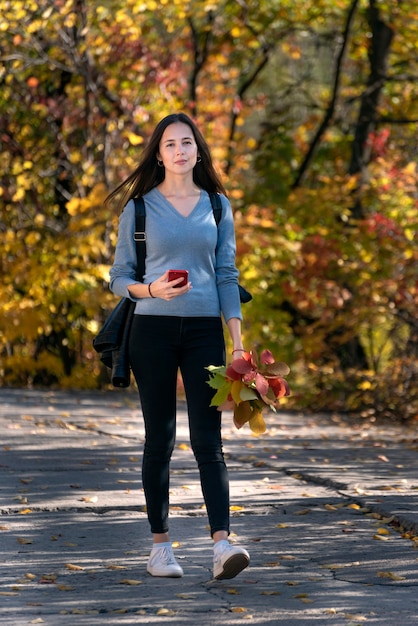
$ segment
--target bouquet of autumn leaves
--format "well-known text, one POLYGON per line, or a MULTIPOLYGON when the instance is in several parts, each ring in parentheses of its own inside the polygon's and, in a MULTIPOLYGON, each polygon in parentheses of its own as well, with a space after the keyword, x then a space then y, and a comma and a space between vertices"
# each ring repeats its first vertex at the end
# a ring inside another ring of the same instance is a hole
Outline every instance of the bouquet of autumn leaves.
POLYGON ((208 383, 216 391, 210 406, 217 406, 219 410, 234 410, 234 423, 237 428, 241 428, 244 424, 248 423, 253 433, 257 435, 266 432, 266 425, 262 413, 266 407, 275 411, 280 398, 290 395, 289 385, 284 377, 291 371, 288 365, 282 362, 276 362, 272 354, 269 350, 262 351, 259 358, 255 349, 249 352, 243 352, 241 357, 233 360, 229 366, 207 366, 210 376, 208 383))

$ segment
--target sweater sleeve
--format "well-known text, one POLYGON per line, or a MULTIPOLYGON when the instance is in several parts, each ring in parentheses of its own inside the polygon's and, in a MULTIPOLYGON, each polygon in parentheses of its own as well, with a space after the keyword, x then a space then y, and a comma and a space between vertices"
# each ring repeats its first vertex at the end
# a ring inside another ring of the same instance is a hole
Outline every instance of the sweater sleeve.
POLYGON ((122 297, 126 297, 136 302, 138 299, 131 296, 127 286, 140 282, 135 279, 137 263, 136 245, 133 236, 135 229, 135 208, 133 200, 130 200, 125 207, 119 218, 118 236, 113 265, 110 271, 110 289, 113 293, 122 297))
POLYGON ((234 224, 232 209, 229 201, 225 196, 221 196, 222 206, 222 216, 218 226, 218 242, 216 252, 216 278, 221 310, 226 323, 230 318, 237 318, 242 319, 241 307, 238 286, 238 279, 239 273, 235 263, 236 247, 234 224))

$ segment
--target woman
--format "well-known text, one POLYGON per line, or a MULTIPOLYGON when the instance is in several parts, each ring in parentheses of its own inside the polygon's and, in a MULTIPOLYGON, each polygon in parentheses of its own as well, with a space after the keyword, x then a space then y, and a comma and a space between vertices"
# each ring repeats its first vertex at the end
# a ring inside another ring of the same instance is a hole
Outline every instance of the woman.
POLYGON ((241 314, 238 287, 238 271, 235 265, 235 239, 232 211, 223 186, 214 168, 208 146, 199 130, 187 115, 180 113, 167 116, 159 122, 136 170, 109 195, 108 202, 117 199, 121 215, 114 263, 110 273, 110 288, 115 294, 132 299, 136 304, 130 339, 130 363, 138 386, 145 425, 145 440, 142 470, 142 479, 153 543, 146 570, 153 576, 181 577, 184 572, 173 556, 168 530, 169 486, 169 465, 175 442, 177 373, 181 371, 187 402, 191 445, 197 462, 214 545, 214 579, 232 578, 249 565, 248 551, 229 543, 229 482, 222 449, 221 430, 221 414, 210 404, 213 393, 208 384, 207 365, 225 363, 225 349, 221 313, 227 324, 236 356, 243 352, 241 333, 241 314), (135 281, 136 251, 133 236, 135 229, 133 197, 143 196, 146 210, 146 268, 143 282, 135 281), (222 216, 218 226, 215 222, 208 192, 220 192, 223 206, 222 216), (168 281, 171 269, 188 270, 188 281, 181 287, 182 277, 168 281))

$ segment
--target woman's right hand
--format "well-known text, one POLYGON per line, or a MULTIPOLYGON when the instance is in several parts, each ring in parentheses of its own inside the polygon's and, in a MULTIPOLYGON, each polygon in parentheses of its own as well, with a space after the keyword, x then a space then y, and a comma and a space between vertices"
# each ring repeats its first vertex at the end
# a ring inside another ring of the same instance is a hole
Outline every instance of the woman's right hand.
POLYGON ((150 284, 150 290, 154 298, 160 298, 169 301, 174 298, 183 295, 192 289, 192 285, 190 281, 184 287, 175 287, 184 279, 180 278, 168 282, 168 270, 163 275, 150 284))

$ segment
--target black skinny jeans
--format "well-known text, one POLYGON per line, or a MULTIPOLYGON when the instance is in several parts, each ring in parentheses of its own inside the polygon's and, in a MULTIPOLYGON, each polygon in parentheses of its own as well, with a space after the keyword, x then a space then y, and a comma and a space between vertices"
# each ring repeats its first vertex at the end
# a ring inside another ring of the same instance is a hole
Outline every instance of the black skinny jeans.
POLYGON ((221 319, 212 317, 182 317, 134 315, 130 339, 130 363, 138 386, 145 426, 145 442, 142 467, 142 480, 147 506, 147 513, 152 533, 168 533, 169 491, 169 466, 175 442, 176 432, 176 394, 178 369, 182 375, 186 396, 189 421, 190 441, 199 469, 202 491, 205 502, 212 536, 218 530, 229 531, 229 482, 222 448, 221 431, 221 413, 214 407, 209 406, 214 393, 207 383, 209 374, 205 366, 224 364, 225 346, 221 319))

